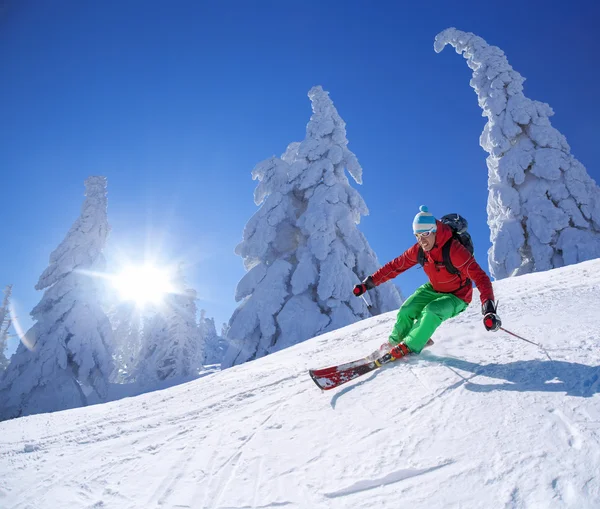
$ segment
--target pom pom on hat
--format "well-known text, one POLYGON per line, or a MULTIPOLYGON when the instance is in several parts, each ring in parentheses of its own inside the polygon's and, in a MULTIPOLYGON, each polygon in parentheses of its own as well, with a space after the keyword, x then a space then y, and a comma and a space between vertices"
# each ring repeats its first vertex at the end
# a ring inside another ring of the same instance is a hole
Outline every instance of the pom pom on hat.
POLYGON ((413 221, 413 233, 422 233, 428 231, 436 232, 437 230, 436 221, 432 214, 428 212, 428 207, 422 204, 419 209, 420 211, 415 217, 413 221))

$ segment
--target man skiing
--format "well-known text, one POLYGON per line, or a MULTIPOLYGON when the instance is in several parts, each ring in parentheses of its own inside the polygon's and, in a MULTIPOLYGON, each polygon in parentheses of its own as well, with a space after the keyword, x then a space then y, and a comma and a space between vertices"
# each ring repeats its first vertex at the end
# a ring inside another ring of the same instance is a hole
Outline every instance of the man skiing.
POLYGON ((418 263, 422 263, 423 268, 429 279, 429 283, 422 285, 403 304, 399 310, 396 323, 389 337, 389 343, 381 347, 389 351, 393 358, 399 358, 413 352, 419 354, 441 322, 456 316, 466 309, 472 298, 472 280, 481 293, 482 313, 484 317, 484 326, 489 331, 496 331, 502 324, 496 312, 492 284, 486 273, 482 270, 469 250, 456 238, 452 229, 448 225, 436 220, 426 206, 421 206, 420 211, 413 220, 413 231, 418 241, 400 256, 385 265, 354 288, 353 293, 357 297, 400 274, 418 263), (450 273, 444 259, 444 245, 446 255, 457 274, 450 273))

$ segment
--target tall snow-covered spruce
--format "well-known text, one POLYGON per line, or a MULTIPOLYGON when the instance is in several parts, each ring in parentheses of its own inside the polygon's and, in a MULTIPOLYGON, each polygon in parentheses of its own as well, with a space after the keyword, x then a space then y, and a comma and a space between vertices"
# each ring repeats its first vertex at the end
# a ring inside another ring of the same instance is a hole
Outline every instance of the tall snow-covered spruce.
POLYGON ((77 407, 87 404, 82 386, 95 391, 100 399, 105 398, 112 367, 112 332, 110 323, 101 306, 95 273, 103 271, 105 262, 102 253, 109 230, 107 216, 106 177, 94 176, 85 180, 86 197, 81 214, 58 247, 51 253, 49 266, 39 278, 36 290, 46 290, 41 300, 31 313, 36 323, 25 335, 0 383, 0 419, 77 407))
POLYGON ((242 301, 230 320, 228 338, 230 345, 223 362, 224 368, 260 357, 373 315, 399 308, 402 301, 394 284, 383 285, 368 293, 373 307, 369 312, 363 301, 354 297, 352 287, 379 268, 377 257, 357 227, 362 215, 368 214, 368 209, 359 193, 350 185, 346 170, 358 184, 362 183, 362 169, 356 157, 347 147, 346 127, 327 93, 319 86, 309 90, 313 114, 307 126, 305 141, 291 144, 281 158, 273 157, 258 164, 251 175, 259 182, 254 194, 255 203, 261 206, 245 227, 242 241, 236 248, 236 253, 243 257, 247 273, 237 286, 236 301, 242 301))
POLYGON ((569 146, 564 136, 552 126, 549 119, 554 113, 548 104, 528 99, 523 93, 524 78, 510 66, 502 50, 490 45, 476 35, 449 28, 436 36, 434 50, 439 53, 448 43, 465 56, 474 76, 470 83, 477 93, 479 104, 488 120, 480 139, 480 144, 488 153, 488 221, 491 231, 492 246, 489 252, 489 264, 492 275, 497 279, 554 268, 600 257, 600 190, 583 165, 571 155, 569 146))

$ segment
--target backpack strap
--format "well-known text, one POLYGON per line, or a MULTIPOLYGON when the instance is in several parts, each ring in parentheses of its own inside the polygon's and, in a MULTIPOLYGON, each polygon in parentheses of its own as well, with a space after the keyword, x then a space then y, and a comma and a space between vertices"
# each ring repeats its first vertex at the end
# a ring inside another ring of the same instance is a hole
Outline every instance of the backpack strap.
POLYGON ((460 272, 454 265, 451 260, 450 252, 453 241, 461 242, 453 236, 443 245, 442 250, 443 261, 446 269, 450 274, 457 275, 461 278, 461 285, 459 289, 472 284, 471 280, 468 278, 463 281, 460 272))
MULTIPOLYGON (((435 262, 436 267, 444 265, 450 274, 457 275, 459 274, 459 270, 455 268, 450 259, 450 255, 449 254, 452 238, 446 242, 442 248, 443 262, 435 262)), ((422 247, 419 247, 417 261, 422 267, 428 261, 425 255, 422 247)))
POLYGON ((455 275, 459 275, 460 271, 454 266, 451 260, 450 253, 451 246, 453 241, 454 241, 454 237, 452 237, 442 246, 442 254, 445 267, 447 271, 451 274, 455 275))
MULTIPOLYGON (((450 252, 453 240, 457 240, 459 242, 453 235, 442 247, 442 252, 443 262, 441 263, 436 262, 436 265, 444 265, 446 269, 450 274, 454 275, 458 275, 461 279, 461 284, 459 289, 472 284, 471 280, 468 278, 463 281, 459 271, 454 265, 451 260, 450 252)), ((422 247, 419 247, 417 259, 418 263, 423 267, 426 261, 427 261, 422 247)))
POLYGON ((423 267, 426 261, 423 248, 420 245, 419 247, 417 259, 417 262, 423 267))

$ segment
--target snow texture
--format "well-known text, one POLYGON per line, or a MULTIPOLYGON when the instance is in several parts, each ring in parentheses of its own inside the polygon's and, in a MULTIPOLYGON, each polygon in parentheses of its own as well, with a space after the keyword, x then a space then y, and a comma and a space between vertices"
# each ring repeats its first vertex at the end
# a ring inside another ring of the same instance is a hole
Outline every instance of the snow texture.
POLYGON ((187 287, 180 270, 173 284, 175 291, 167 295, 163 304, 156 306, 155 312, 144 324, 142 347, 136 372, 136 381, 143 387, 152 388, 159 382, 170 379, 179 379, 184 380, 196 377, 204 359, 204 347, 196 319, 197 310, 196 303, 196 291, 187 287))
POLYGON ((489 252, 489 264, 492 275, 497 279, 558 267, 600 257, 600 190, 581 163, 571 155, 569 146, 564 136, 552 126, 549 119, 554 113, 548 104, 530 100, 523 93, 524 78, 510 66, 503 52, 476 35, 449 28, 436 36, 434 48, 439 53, 448 43, 464 56, 473 72, 471 84, 478 96, 479 104, 488 120, 480 139, 480 144, 489 154, 487 159, 489 196, 487 205, 492 246, 489 252))
POLYGON ((253 179, 259 182, 254 194, 255 202, 260 208, 245 226, 242 242, 236 248, 248 272, 237 285, 236 300, 241 302, 230 320, 228 335, 229 347, 223 362, 223 368, 239 364, 296 344, 321 333, 341 327, 370 316, 398 308, 401 303, 399 292, 391 282, 369 292, 372 308, 370 312, 363 301, 354 297, 352 291, 354 286, 379 268, 378 260, 357 225, 368 210, 360 194, 350 185, 346 172, 358 183, 362 183, 362 169, 356 157, 348 148, 345 125, 326 92, 319 86, 309 90, 313 114, 306 128, 305 141, 290 144, 281 158, 272 157, 258 164, 252 172, 253 179))
POLYGON ((41 300, 31 313, 35 323, 22 339, 0 383, 0 419, 77 407, 87 403, 82 387, 94 391, 101 401, 106 395, 108 381, 113 369, 112 354, 112 329, 100 303, 97 273, 102 273, 105 263, 102 253, 109 230, 107 215, 106 177, 92 176, 85 180, 86 195, 81 214, 58 247, 50 254, 50 264, 40 277, 35 289, 45 291, 41 300))
POLYGON ((600 259, 558 269, 494 282, 505 327, 544 346, 553 360, 549 360, 539 348, 504 333, 485 332, 478 306, 473 304, 461 315, 443 323, 434 336, 435 344, 417 356, 408 357, 329 392, 319 392, 306 370, 361 358, 385 341, 395 321, 394 312, 367 319, 250 363, 234 367, 176 387, 107 404, 0 422, 0 505, 4 508, 134 509, 165 508, 361 509, 504 508, 593 509, 600 507, 600 359, 597 310, 600 306, 600 259))

